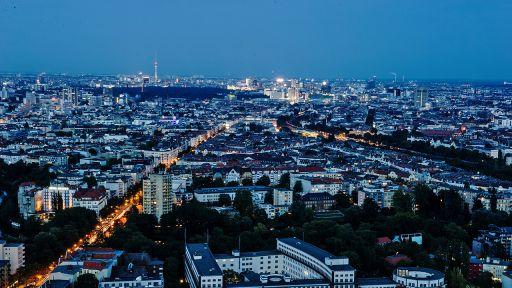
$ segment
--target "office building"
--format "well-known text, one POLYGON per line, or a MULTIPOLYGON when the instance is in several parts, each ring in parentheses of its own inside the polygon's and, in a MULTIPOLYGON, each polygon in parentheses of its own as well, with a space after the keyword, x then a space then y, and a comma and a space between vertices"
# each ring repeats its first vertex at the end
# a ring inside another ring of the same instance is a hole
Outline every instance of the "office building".
POLYGON ((417 88, 415 92, 415 106, 419 108, 424 108, 426 105, 427 99, 428 101, 429 92, 427 88, 419 87, 421 88, 417 88))

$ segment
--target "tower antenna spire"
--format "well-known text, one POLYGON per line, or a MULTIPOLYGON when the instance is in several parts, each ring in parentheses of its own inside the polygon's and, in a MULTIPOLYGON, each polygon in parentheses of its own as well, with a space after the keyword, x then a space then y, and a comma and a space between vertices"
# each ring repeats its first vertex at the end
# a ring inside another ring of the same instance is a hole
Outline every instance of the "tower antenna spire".
POLYGON ((154 64, 154 82, 157 83, 158 81, 158 66, 157 53, 155 53, 154 64))

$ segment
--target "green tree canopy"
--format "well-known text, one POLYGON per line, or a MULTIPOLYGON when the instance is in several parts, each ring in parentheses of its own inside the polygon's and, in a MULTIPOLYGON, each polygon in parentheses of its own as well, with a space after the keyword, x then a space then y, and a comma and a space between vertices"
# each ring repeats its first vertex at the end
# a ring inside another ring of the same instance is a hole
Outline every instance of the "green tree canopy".
POLYGON ((96 288, 99 286, 99 282, 93 274, 87 273, 79 276, 78 277, 73 287, 76 288, 96 288))
POLYGON ((411 212, 413 208, 414 202, 414 198, 412 194, 404 192, 405 191, 399 190, 393 194, 392 203, 393 207, 395 208, 397 212, 411 212))
POLYGON ((249 216, 251 215, 253 211, 253 207, 252 196, 251 192, 246 190, 241 190, 243 191, 237 191, 233 203, 233 207, 243 216, 249 216))
POLYGON ((256 182, 256 185, 263 186, 269 186, 271 183, 269 176, 265 175, 261 176, 256 182))

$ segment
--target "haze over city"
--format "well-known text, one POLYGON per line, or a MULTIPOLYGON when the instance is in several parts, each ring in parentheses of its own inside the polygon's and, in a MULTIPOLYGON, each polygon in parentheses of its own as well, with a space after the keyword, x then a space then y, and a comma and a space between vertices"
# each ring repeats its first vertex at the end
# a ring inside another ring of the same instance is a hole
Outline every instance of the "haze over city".
POLYGON ((107 0, 0 0, 0 288, 367 288, 512 288, 512 1, 424 0, 107 0))
POLYGON ((486 1, 466 0, 444 1, 398 1, 352 0, 344 1, 278 0, 210 1, 206 0, 178 1, 153 0, 149 1, 74 1, 52 0, 48 1, 2 0, 0 4, 0 26, 2 30, 2 44, 0 48, 0 72, 123 74, 150 71, 157 53, 161 75, 252 76, 322 77, 327 78, 366 78, 374 75, 380 78, 392 78, 390 71, 409 79, 448 79, 512 81, 512 39, 510 35, 512 3, 508 1, 486 1))

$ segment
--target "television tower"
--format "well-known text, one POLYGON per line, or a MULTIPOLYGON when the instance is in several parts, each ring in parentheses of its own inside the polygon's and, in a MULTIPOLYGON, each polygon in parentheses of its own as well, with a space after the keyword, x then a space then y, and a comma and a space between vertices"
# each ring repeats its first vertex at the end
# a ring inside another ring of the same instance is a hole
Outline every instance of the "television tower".
POLYGON ((158 68, 157 55, 155 55, 154 68, 154 82, 157 83, 158 81, 158 68))

